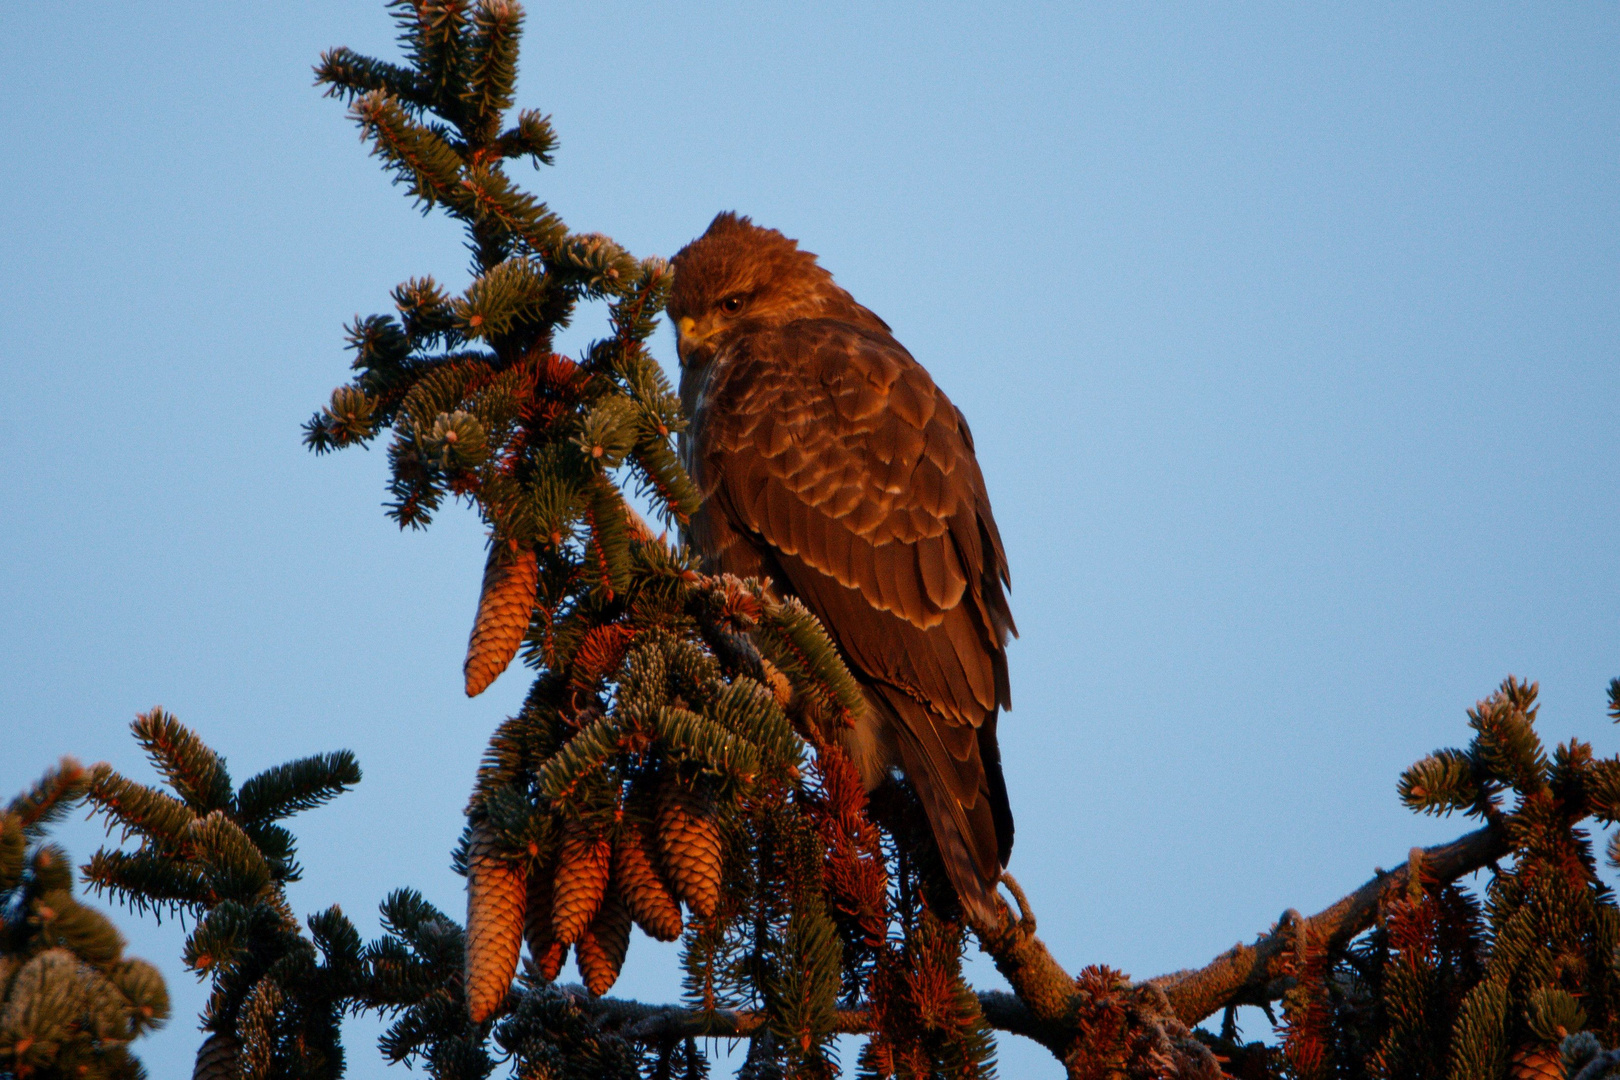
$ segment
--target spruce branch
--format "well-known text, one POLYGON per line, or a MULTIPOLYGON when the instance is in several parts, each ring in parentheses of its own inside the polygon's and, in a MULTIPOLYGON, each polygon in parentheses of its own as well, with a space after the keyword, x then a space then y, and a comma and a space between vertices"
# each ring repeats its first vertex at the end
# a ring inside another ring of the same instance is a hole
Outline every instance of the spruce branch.
MULTIPOLYGON (((628 999, 590 996, 583 986, 568 984, 555 987, 604 1028, 636 1042, 659 1045, 687 1038, 757 1038, 767 1031, 770 1019, 764 1011, 755 1009, 694 1009, 680 1005, 647 1003, 628 999)), ((975 997, 985 1020, 992 1028, 1055 1046, 1064 1046, 1064 1028, 1057 1024, 1043 1024, 1017 995, 1000 990, 976 992, 975 997)), ((869 1035, 875 1031, 870 1013, 864 1008, 836 1008, 825 1031, 831 1034, 869 1035)))
POLYGON ((73 867, 62 847, 45 842, 45 829, 85 795, 90 776, 72 759, 67 758, 0 811, 0 1078, 85 1076, 132 1078, 146 1075, 129 1048, 134 1039, 164 1024, 170 1010, 166 987, 158 970, 143 960, 123 956, 124 939, 107 915, 84 904, 74 895, 73 867))
POLYGON ((1466 753, 1449 749, 1435 752, 1410 767, 1400 778, 1398 792, 1403 802, 1411 809, 1443 816, 1462 809, 1470 814, 1484 815, 1487 788, 1479 783, 1475 762, 1466 753))
POLYGON ((190 730, 159 709, 137 718, 132 730, 179 798, 97 766, 90 779, 89 797, 95 809, 141 843, 135 851, 99 850, 84 869, 91 886, 112 892, 138 911, 166 909, 196 918, 182 955, 186 965, 213 983, 203 1027, 211 1034, 198 1055, 198 1075, 215 1075, 217 1070, 302 1080, 336 1080, 343 1068, 339 1019, 363 981, 358 937, 336 908, 313 917, 304 935, 288 904, 284 887, 298 876, 292 835, 271 821, 324 802, 359 780, 358 766, 349 752, 320 755, 269 769, 233 793, 222 759, 190 730))
MULTIPOLYGON (((1341 946, 1373 924, 1382 898, 1409 886, 1414 860, 1389 873, 1380 872, 1355 891, 1308 919, 1285 919, 1251 945, 1237 945, 1202 968, 1171 973, 1136 984, 1161 994, 1169 1020, 1185 1029, 1223 1009, 1240 1004, 1267 1005, 1282 998, 1294 983, 1291 966, 1303 940, 1341 946)), ((1012 985, 1013 995, 1000 992, 978 994, 987 1021, 996 1028, 1029 1037, 1061 1056, 1073 1046, 1078 985, 1037 936, 1034 913, 1017 882, 1005 874, 1004 880, 1019 910, 1001 901, 999 925, 976 928, 981 946, 1012 985)), ((1419 863, 1436 882, 1449 883, 1507 856, 1513 849, 1502 828, 1492 824, 1446 844, 1420 850, 1419 863)))
POLYGON ((316 85, 325 87, 326 96, 344 98, 350 101, 359 96, 374 92, 384 92, 419 111, 428 108, 430 104, 414 72, 409 69, 361 55, 344 46, 324 52, 316 69, 316 85))
POLYGON ((174 797, 125 778, 104 763, 93 768, 88 791, 89 801, 108 814, 109 820, 123 827, 126 834, 138 834, 165 851, 177 851, 184 843, 188 831, 196 816, 184 803, 174 797))
POLYGON ((389 0, 402 32, 400 36, 419 79, 427 89, 432 108, 448 119, 454 120, 460 117, 459 100, 463 85, 463 59, 467 50, 465 30, 469 5, 463 0, 389 0))
POLYGON ((132 729, 154 767, 158 769, 191 811, 203 815, 229 806, 232 784, 224 761, 171 715, 159 707, 136 718, 132 729))
POLYGON ((373 152, 384 160, 388 169, 394 173, 396 183, 402 183, 425 212, 440 203, 456 204, 461 198, 462 160, 441 134, 417 122, 397 99, 380 90, 361 95, 352 105, 351 114, 373 144, 373 152))
POLYGON ((520 111, 516 125, 501 134, 495 145, 496 149, 503 158, 529 157, 536 168, 553 164, 552 154, 557 145, 557 137, 548 117, 534 110, 525 109, 520 111))
MULTIPOLYGON (((625 999, 590 996, 583 986, 564 985, 557 988, 605 1028, 637 1042, 660 1044, 688 1038, 754 1038, 764 1033, 769 1023, 769 1016, 762 1010, 734 1009, 696 1010, 680 1006, 651 1004, 625 999)), ((864 1010, 837 1009, 825 1031, 834 1034, 866 1034, 872 1030, 869 1016, 864 1010)))
MULTIPOLYGON (((1288 977, 1279 971, 1279 962, 1293 955, 1301 938, 1340 946, 1373 924, 1381 898, 1389 892, 1405 890, 1411 880, 1411 861, 1390 872, 1379 871, 1362 886, 1306 920, 1280 923, 1250 945, 1238 944, 1202 968, 1163 975, 1148 981, 1163 988, 1178 1017, 1190 1026, 1230 1005, 1262 1005, 1279 999, 1289 986, 1288 977)), ((1502 827, 1489 825, 1445 844, 1421 849, 1421 864, 1438 882, 1449 883, 1489 865, 1511 853, 1512 848, 1502 827)))
POLYGON ((5 811, 5 817, 12 818, 20 835, 32 840, 41 838, 49 826, 64 817, 89 789, 90 776, 74 757, 64 757, 54 769, 49 770, 30 788, 12 799, 5 811))
POLYGON ((273 767, 244 782, 236 798, 236 817, 245 825, 250 826, 274 821, 320 806, 358 784, 362 777, 358 762, 352 751, 341 751, 308 757, 273 767))
POLYGON ((475 8, 467 69, 467 86, 462 95, 465 111, 465 127, 470 141, 485 145, 497 139, 503 114, 512 106, 518 59, 518 44, 524 16, 521 6, 508 0, 484 0, 475 8))
POLYGON ((1601 1080, 1612 1075, 1615 1070, 1620 1068, 1620 1048, 1601 1051, 1570 1077, 1570 1080, 1601 1080))
POLYGON ((177 861, 171 855, 154 852, 127 852, 102 850, 95 853, 83 869, 86 880, 95 889, 112 893, 119 901, 139 912, 176 913, 206 904, 210 895, 201 868, 177 861))
POLYGON ((494 169, 472 171, 460 181, 461 190, 468 203, 468 211, 498 224, 505 233, 518 242, 531 254, 546 260, 555 252, 567 234, 561 219, 542 202, 514 187, 504 173, 494 169))

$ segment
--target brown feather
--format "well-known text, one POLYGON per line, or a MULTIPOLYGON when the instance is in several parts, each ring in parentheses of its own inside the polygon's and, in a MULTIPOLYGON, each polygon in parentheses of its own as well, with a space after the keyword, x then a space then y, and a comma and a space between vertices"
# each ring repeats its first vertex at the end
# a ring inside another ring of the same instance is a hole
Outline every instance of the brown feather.
MULTIPOLYGON (((1008 707, 1005 638, 1015 631, 1005 598, 1006 561, 965 420, 879 318, 853 300, 809 254, 781 235, 727 213, 677 256, 669 314, 681 324, 682 397, 693 417, 681 440, 688 467, 705 497, 688 535, 712 571, 767 574, 778 593, 798 596, 825 625, 873 703, 870 721, 885 729, 874 745, 889 747, 919 795, 951 879, 975 919, 991 917, 993 890, 1012 846, 1013 830, 995 739, 997 709, 1008 707)), ((882 779, 883 769, 862 768, 870 784, 882 779)))

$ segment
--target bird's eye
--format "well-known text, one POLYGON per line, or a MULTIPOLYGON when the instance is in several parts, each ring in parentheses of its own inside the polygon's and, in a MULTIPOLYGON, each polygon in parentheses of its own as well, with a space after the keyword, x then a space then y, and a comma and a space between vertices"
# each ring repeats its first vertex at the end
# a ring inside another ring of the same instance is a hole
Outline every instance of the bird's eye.
POLYGON ((742 296, 735 295, 726 298, 721 302, 721 306, 724 311, 729 314, 736 314, 743 308, 744 300, 742 296))

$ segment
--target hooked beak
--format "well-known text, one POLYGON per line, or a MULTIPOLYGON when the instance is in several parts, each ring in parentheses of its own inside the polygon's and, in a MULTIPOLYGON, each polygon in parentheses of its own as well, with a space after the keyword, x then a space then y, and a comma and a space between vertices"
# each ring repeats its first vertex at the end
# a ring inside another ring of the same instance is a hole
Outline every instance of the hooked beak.
POLYGON ((713 335, 715 327, 711 324, 700 329, 694 318, 688 316, 680 318, 676 323, 677 337, 677 350, 680 361, 683 366, 687 364, 694 350, 700 347, 713 335))

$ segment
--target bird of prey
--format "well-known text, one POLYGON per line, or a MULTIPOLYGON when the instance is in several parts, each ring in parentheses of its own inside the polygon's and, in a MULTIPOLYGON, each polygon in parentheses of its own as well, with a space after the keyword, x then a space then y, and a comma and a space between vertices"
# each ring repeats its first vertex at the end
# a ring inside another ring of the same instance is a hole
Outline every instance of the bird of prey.
POLYGON ((1005 643, 1016 632, 1003 587, 1010 587, 1007 564, 966 420, 878 316, 854 300, 798 242, 727 211, 677 254, 668 312, 676 326, 683 402, 690 420, 681 452, 704 501, 690 522, 689 537, 709 571, 768 578, 777 593, 798 597, 823 623, 862 687, 867 708, 843 740, 869 792, 898 770, 910 781, 927 815, 942 861, 971 921, 983 926, 995 923, 994 891, 1012 846, 1014 830, 996 740, 997 711, 1011 706, 1005 643))

